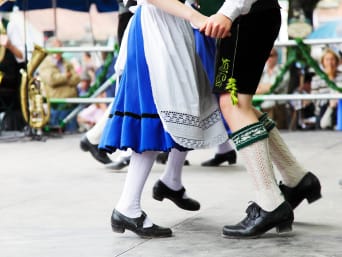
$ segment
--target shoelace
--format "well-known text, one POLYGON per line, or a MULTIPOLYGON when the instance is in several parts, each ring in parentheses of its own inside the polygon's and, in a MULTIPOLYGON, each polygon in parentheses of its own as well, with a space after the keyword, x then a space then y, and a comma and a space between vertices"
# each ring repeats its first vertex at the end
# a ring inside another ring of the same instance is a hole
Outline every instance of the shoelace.
POLYGON ((252 202, 248 207, 246 210, 247 216, 248 218, 253 220, 258 217, 260 216, 260 211, 261 209, 256 203, 252 202))

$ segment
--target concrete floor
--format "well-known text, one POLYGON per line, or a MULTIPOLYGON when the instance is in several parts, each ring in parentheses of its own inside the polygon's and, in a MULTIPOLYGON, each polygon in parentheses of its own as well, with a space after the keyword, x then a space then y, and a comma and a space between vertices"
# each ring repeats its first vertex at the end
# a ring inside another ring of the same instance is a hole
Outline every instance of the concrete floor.
POLYGON ((273 230, 258 239, 242 240, 221 238, 222 225, 238 223, 244 216, 248 201, 253 200, 253 192, 250 179, 239 159, 237 165, 206 168, 200 166, 201 162, 213 156, 214 149, 191 151, 188 156, 191 165, 184 168, 184 180, 188 194, 201 202, 201 210, 197 212, 187 212, 179 209, 169 201, 158 202, 152 199, 151 190, 154 183, 163 171, 163 165, 155 164, 144 190, 142 207, 156 224, 172 227, 174 237, 162 239, 141 239, 129 231, 123 234, 112 233, 110 225, 110 215, 118 199, 125 179, 126 171, 116 172, 107 169, 91 157, 89 153, 82 152, 79 147, 80 135, 67 135, 55 138, 51 137, 44 142, 33 141, 25 137, 6 138, 3 134, 0 138, 0 257, 112 257, 116 256, 131 257, 199 257, 205 256, 226 257, 269 257, 342 257, 342 187, 337 183, 342 177, 342 133, 337 131, 316 131, 298 132, 281 132, 302 164, 317 175, 321 181, 323 198, 309 206, 305 201, 295 211, 295 221, 292 232, 280 235, 273 230))

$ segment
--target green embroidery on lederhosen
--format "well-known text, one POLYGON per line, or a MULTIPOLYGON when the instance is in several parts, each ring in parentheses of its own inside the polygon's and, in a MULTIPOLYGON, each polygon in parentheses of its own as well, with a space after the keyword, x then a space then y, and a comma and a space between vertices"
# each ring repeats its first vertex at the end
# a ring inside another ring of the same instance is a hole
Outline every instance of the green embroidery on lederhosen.
MULTIPOLYGON (((227 80, 227 78, 230 66, 230 60, 226 58, 222 58, 221 61, 221 65, 217 70, 217 74, 215 80, 215 87, 219 88, 223 86, 227 80)), ((228 82, 225 87, 230 93, 233 105, 235 105, 238 103, 237 90, 236 83, 236 79, 232 77, 228 78, 228 82)))
POLYGON ((230 65, 230 60, 226 58, 222 58, 221 61, 221 65, 217 70, 217 74, 215 80, 215 87, 219 87, 218 88, 222 87, 222 86, 227 79, 229 69, 230 65))
MULTIPOLYGON (((236 79, 232 76, 234 76, 234 66, 236 59, 237 45, 238 47, 239 29, 240 25, 238 22, 237 26, 237 30, 236 32, 237 34, 234 49, 234 54, 232 62, 231 73, 231 77, 229 78, 225 88, 230 94, 231 100, 233 105, 238 105, 237 83, 236 79)), ((218 73, 215 79, 215 87, 221 87, 223 82, 227 81, 226 80, 229 69, 231 60, 230 60, 226 58, 222 58, 221 60, 222 64, 218 69, 217 73, 218 73)))

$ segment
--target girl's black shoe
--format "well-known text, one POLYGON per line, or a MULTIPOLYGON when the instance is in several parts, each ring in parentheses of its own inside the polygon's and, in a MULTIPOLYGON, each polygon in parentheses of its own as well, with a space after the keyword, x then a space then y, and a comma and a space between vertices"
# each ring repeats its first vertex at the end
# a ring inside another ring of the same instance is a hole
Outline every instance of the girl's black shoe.
POLYGON ((202 163, 201 166, 211 167, 215 167, 218 166, 227 161, 229 165, 230 164, 235 164, 237 158, 236 151, 234 150, 229 151, 229 152, 221 154, 215 154, 214 158, 211 159, 202 163))
POLYGON ((151 227, 144 228, 143 225, 145 218, 146 220, 146 215, 143 211, 141 216, 137 218, 130 218, 126 216, 125 216, 116 210, 114 208, 114 210, 111 217, 111 222, 112 230, 115 232, 120 233, 124 233, 126 228, 127 229, 135 233, 139 236, 143 238, 153 238, 170 237, 172 236, 172 232, 170 228, 166 228, 153 224, 153 226, 151 227))
POLYGON ((227 225, 223 227, 223 236, 229 238, 238 238, 242 239, 247 238, 255 238, 260 236, 272 228, 276 228, 277 232, 280 233, 290 231, 292 230, 292 225, 294 218, 293 212, 291 207, 288 202, 284 201, 282 204, 277 207, 274 211, 270 212, 265 211, 254 202, 248 206, 246 212, 248 216, 236 225, 227 225))
POLYGON ((279 187, 283 194, 285 199, 289 202, 293 209, 294 209, 305 199, 307 199, 308 203, 311 203, 321 198, 321 186, 319 180, 313 173, 309 172, 302 178, 302 179, 297 186, 293 187, 289 187, 280 182, 279 187))
POLYGON ((184 187, 178 191, 175 191, 166 186, 162 181, 158 180, 155 184, 153 188, 153 198, 159 201, 162 201, 165 197, 173 202, 179 207, 185 210, 192 211, 196 211, 200 209, 200 203, 197 201, 193 199, 189 198, 183 198, 184 192, 185 194, 185 189, 184 187))

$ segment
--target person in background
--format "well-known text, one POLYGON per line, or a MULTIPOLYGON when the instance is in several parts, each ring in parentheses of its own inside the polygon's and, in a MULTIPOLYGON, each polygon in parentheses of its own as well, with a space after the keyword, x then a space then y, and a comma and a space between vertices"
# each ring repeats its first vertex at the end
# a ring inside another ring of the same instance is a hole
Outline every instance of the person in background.
POLYGON ((8 20, 0 13, 0 46, 3 51, 3 57, 0 61, 0 113, 4 111, 4 116, 2 117, 2 121, 6 120, 6 124, 2 126, 8 130, 20 130, 24 127, 25 123, 23 119, 21 111, 20 90, 21 76, 20 69, 25 69, 26 63, 24 34, 20 24, 12 19, 8 20))
POLYGON ((92 83, 95 79, 95 76, 96 66, 94 63, 94 61, 90 52, 84 52, 82 56, 81 67, 82 73, 87 73, 90 77, 92 83))
MULTIPOLYGON (((270 92, 271 88, 274 84, 278 75, 280 74, 281 68, 278 62, 278 52, 276 48, 272 48, 269 56, 266 62, 265 67, 260 80, 259 84, 257 88, 256 94, 266 94, 270 92)), ((288 127, 287 114, 286 101, 265 100, 261 103, 260 107, 262 112, 266 112, 270 118, 276 122, 278 129, 287 129, 288 127)), ((281 83, 275 89, 273 93, 276 94, 283 94, 287 92, 288 85, 289 79, 289 73, 287 72, 283 78, 281 83)))
MULTIPOLYGON (((311 100, 291 100, 290 104, 293 110, 290 126, 290 129, 295 129, 297 128, 306 130, 307 129, 315 129, 317 121, 316 122, 315 107, 315 103, 311 100)), ((312 78, 314 74, 306 70, 300 79, 300 84, 298 88, 292 94, 311 94, 311 84, 312 78)))
POLYGON ((82 97, 83 96, 87 96, 89 88, 90 88, 92 79, 88 72, 84 71, 83 71, 80 77, 80 81, 77 87, 78 91, 78 96, 82 97))
MULTIPOLYGON (((121 169, 129 165, 131 153, 130 150, 125 151, 121 151, 119 156, 113 162, 106 152, 97 148, 106 123, 109 112, 111 108, 111 103, 107 109, 102 119, 99 120, 81 139, 80 143, 80 147, 83 151, 90 152, 94 159, 101 163, 106 164, 107 169, 117 170, 121 169)), ((117 0, 119 7, 119 18, 117 30, 117 36, 119 45, 120 47, 125 30, 130 19, 134 14, 128 10, 129 6, 137 5, 135 0, 130 0, 124 4, 123 0, 117 0)), ((115 97, 115 84, 106 91, 107 96, 111 97, 115 97)), ((113 64, 111 65, 109 73, 107 73, 109 78, 110 73, 114 73, 114 65, 117 59, 113 60, 113 64)), ((102 53, 103 61, 106 57, 107 53, 102 53)), ((96 73, 97 74, 103 70, 101 66, 96 73)))
MULTIPOLYGON (((337 108, 338 100, 334 99, 329 100, 322 100, 316 101, 316 113, 318 117, 318 123, 322 129, 332 129, 336 126, 337 120, 337 108)), ((323 51, 320 62, 323 70, 327 75, 330 80, 334 82, 338 87, 342 88, 342 72, 339 71, 338 68, 340 62, 340 58, 338 54, 330 48, 328 48, 323 51)), ((315 75, 312 80, 311 87, 311 94, 333 94, 338 92, 328 86, 326 82, 322 78, 317 75, 315 75)))
MULTIPOLYGON (((77 120, 79 129, 79 132, 83 133, 83 132, 87 131, 93 127, 103 116, 104 115, 107 108, 107 104, 105 103, 95 103, 91 104, 80 112, 77 116, 77 120)), ((104 91, 103 93, 98 96, 100 98, 106 97, 106 95, 104 91)))
MULTIPOLYGON (((72 98, 78 96, 77 86, 80 81, 80 76, 76 72, 72 64, 67 60, 63 58, 62 53, 56 53, 48 56, 42 63, 38 68, 39 76, 41 80, 45 85, 47 89, 47 93, 50 98, 72 98)), ((64 118, 73 110, 73 106, 69 104, 51 104, 51 113, 50 118, 49 125, 53 127, 59 127, 64 118)), ((65 131, 70 132, 77 132, 78 127, 77 124, 76 117, 75 117, 65 125, 65 131)), ((52 36, 46 44, 50 47, 62 47, 62 42, 58 39, 52 36)))

